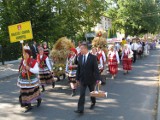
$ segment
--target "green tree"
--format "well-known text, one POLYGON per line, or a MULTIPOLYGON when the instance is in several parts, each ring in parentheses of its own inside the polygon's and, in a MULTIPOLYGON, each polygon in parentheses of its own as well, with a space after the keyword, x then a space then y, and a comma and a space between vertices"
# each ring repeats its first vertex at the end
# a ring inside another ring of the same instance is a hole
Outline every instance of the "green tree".
POLYGON ((125 33, 126 36, 131 35, 137 35, 146 33, 151 32, 149 33, 154 33, 158 30, 160 21, 160 19, 158 15, 158 10, 159 8, 156 3, 155 0, 138 0, 134 1, 130 0, 120 0, 116 1, 112 1, 112 3, 110 3, 110 7, 112 5, 108 11, 108 13, 107 15, 112 18, 113 24, 113 26, 120 30, 122 29, 126 32, 125 33), (113 3, 114 4, 114 8, 113 5, 113 3))
POLYGON ((21 55, 21 50, 20 45, 21 44, 17 43, 10 44, 9 40, 8 27, 10 25, 15 24, 26 21, 31 21, 33 32, 33 39, 37 41, 38 42, 47 41, 51 43, 52 44, 59 38, 65 36, 70 38, 75 39, 75 37, 79 37, 79 38, 83 37, 85 32, 90 32, 92 27, 96 25, 99 21, 101 16, 104 14, 106 7, 106 2, 103 0, 93 0, 95 1, 89 0, 1 0, 0 3, 0 23, 1 21, 0 29, 1 27, 0 36, 0 44, 4 45, 5 51, 5 59, 14 59, 21 55), (10 57, 9 55, 10 53, 14 54, 10 57), (9 48, 13 48, 11 52, 10 50, 12 49, 7 49, 9 48))
POLYGON ((8 26, 14 24, 30 20, 32 24, 33 33, 34 39, 35 40, 38 42, 42 40, 47 40, 52 31, 51 32, 52 29, 50 24, 51 22, 50 21, 53 16, 53 14, 51 11, 51 1, 47 0, 49 1, 36 0, 34 1, 22 0, 24 1, 18 0, 2 0, 0 3, 0 13, 1 19, 0 17, 1 26, 0 24, 1 29, 0 34, 0 42, 2 45, 4 49, 4 56, 6 60, 9 60, 17 58, 21 56, 21 45, 18 43, 14 43, 10 44, 8 30, 8 26), (10 54, 11 52, 11 56, 10 54))

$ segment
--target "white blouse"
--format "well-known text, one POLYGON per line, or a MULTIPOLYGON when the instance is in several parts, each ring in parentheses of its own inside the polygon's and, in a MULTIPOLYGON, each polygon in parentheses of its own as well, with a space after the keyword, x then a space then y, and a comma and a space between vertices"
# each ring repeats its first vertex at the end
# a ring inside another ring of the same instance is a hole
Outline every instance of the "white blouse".
POLYGON ((125 53, 126 54, 132 54, 133 56, 133 51, 130 49, 124 49, 122 53, 121 59, 123 59, 125 53))
POLYGON ((98 52, 100 54, 101 52, 103 59, 103 61, 106 62, 106 56, 103 50, 102 50, 98 52))
MULTIPOLYGON (((35 74, 39 74, 39 69, 37 61, 33 68, 29 68, 31 69, 29 71, 35 74)), ((25 67, 26 65, 25 60, 24 59, 23 64, 25 67)))
POLYGON ((103 60, 101 56, 100 59, 100 63, 98 65, 99 69, 103 68, 103 60))
POLYGON ((108 54, 108 58, 109 56, 112 57, 115 55, 116 55, 117 62, 120 63, 119 55, 117 51, 109 51, 108 54))

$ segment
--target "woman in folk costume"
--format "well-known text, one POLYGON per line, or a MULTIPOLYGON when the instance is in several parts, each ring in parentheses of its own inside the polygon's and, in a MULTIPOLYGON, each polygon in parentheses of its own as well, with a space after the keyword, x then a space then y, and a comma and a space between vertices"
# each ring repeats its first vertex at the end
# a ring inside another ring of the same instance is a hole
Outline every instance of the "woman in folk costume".
POLYGON ((37 107, 39 107, 41 103, 42 98, 41 100, 40 90, 39 88, 40 82, 37 76, 39 71, 38 64, 35 60, 31 58, 31 51, 27 49, 25 49, 23 54, 24 58, 22 61, 22 64, 20 66, 20 72, 19 70, 20 76, 19 74, 17 85, 21 88, 20 91, 19 101, 21 105, 21 107, 26 107, 26 112, 32 109, 31 104, 32 102, 37 101, 37 107))
POLYGON ((49 50, 48 46, 46 42, 43 43, 44 54, 48 56, 49 56, 49 50))
POLYGON ((103 58, 102 53, 98 53, 96 48, 94 47, 93 46, 91 53, 92 54, 96 56, 97 57, 98 65, 98 66, 100 73, 102 73, 104 69, 103 65, 104 63, 103 62, 103 58))
POLYGON ((109 51, 107 57, 108 55, 108 63, 109 71, 112 76, 112 78, 113 80, 116 76, 118 72, 118 65, 120 62, 118 53, 115 49, 114 51, 114 47, 112 44, 109 48, 109 51))
POLYGON ((71 48, 70 50, 70 54, 67 60, 66 67, 66 74, 68 77, 72 91, 72 96, 75 96, 76 94, 77 85, 76 80, 76 72, 78 60, 77 57, 77 50, 75 48, 71 48))
POLYGON ((52 85, 53 89, 55 86, 55 84, 53 76, 51 70, 52 72, 51 64, 50 64, 48 56, 44 54, 44 50, 41 46, 39 49, 39 55, 37 57, 37 61, 39 65, 39 76, 41 83, 42 88, 42 92, 46 91, 45 90, 45 86, 48 85, 52 85))
POLYGON ((102 56, 103 63, 105 66, 106 62, 106 56, 104 52, 101 47, 98 47, 97 50, 97 54, 103 55, 102 56))
POLYGON ((124 48, 122 52, 122 56, 121 59, 123 63, 122 62, 123 66, 124 74, 125 75, 130 71, 128 70, 132 70, 132 62, 133 52, 130 48, 129 50, 127 43, 126 45, 125 43, 124 48))

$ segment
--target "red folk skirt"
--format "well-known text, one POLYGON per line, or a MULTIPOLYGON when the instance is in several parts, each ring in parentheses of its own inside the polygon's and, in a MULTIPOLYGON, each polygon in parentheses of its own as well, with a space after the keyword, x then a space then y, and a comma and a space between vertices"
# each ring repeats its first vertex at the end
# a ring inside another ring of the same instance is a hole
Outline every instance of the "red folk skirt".
POLYGON ((132 70, 132 59, 130 58, 127 57, 129 56, 124 55, 123 60, 123 70, 132 70))
POLYGON ((109 71, 111 75, 116 75, 118 72, 118 64, 116 59, 109 59, 108 63, 109 71))

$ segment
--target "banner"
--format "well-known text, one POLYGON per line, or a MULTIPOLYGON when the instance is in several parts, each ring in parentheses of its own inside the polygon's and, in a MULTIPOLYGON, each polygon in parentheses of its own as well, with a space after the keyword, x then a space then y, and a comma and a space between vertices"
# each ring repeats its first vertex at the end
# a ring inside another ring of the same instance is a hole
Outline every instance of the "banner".
POLYGON ((23 40, 29 40, 33 39, 33 37, 31 23, 30 21, 25 21, 27 22, 24 22, 13 25, 8 26, 9 33, 10 39, 10 41, 11 43, 16 42, 23 40))
POLYGON ((122 39, 120 38, 107 38, 107 43, 113 43, 118 42, 122 42, 122 39))

